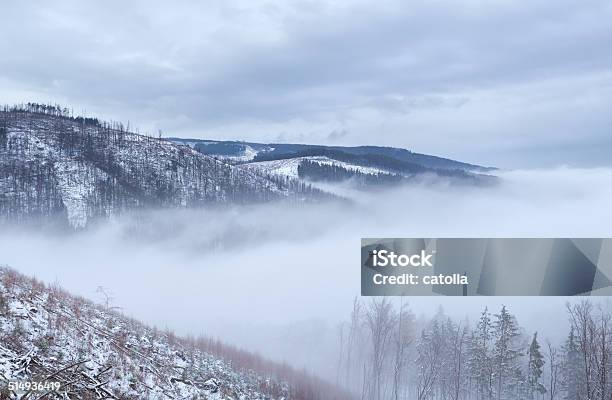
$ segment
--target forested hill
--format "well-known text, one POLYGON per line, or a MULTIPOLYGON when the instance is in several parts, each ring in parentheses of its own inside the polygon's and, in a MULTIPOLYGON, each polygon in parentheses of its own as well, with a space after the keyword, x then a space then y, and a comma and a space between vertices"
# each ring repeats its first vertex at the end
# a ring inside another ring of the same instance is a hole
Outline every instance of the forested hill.
POLYGON ((194 139, 168 138, 173 143, 186 145, 200 152, 253 172, 298 179, 308 183, 347 184, 359 189, 376 189, 382 187, 396 187, 400 185, 418 183, 424 181, 443 180, 448 183, 466 185, 490 185, 498 181, 492 174, 496 169, 434 156, 416 153, 400 148, 369 146, 350 147, 295 144, 270 144, 230 141, 217 141, 194 139))
POLYGON ((300 201, 316 198, 324 194, 298 181, 269 177, 255 171, 240 169, 184 146, 131 132, 119 123, 106 123, 94 118, 73 117, 67 109, 56 106, 30 104, 6 108, 0 111, 0 221, 29 221, 42 219, 79 228, 87 225, 93 218, 110 216, 130 209, 148 207, 197 207, 215 203, 241 203, 258 202, 285 198, 300 201))
POLYGON ((326 156, 332 158, 338 156, 351 161, 360 160, 360 162, 389 164, 391 162, 397 164, 417 165, 423 168, 442 170, 460 170, 478 173, 493 173, 497 168, 478 165, 426 154, 417 153, 403 148, 374 146, 359 146, 353 147, 279 143, 263 143, 232 141, 220 141, 197 139, 168 138, 168 140, 176 143, 188 145, 205 154, 217 156, 237 162, 260 162, 293 158, 303 156, 326 156))

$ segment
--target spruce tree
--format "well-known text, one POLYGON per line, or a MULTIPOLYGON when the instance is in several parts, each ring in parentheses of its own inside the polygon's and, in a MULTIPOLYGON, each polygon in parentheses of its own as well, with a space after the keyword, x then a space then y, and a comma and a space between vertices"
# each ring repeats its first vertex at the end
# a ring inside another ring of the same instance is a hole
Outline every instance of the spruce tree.
POLYGON ((577 339, 572 328, 563 347, 564 358, 563 363, 563 382, 564 400, 579 400, 582 386, 580 376, 581 372, 580 368, 581 362, 577 339))
POLYGON ((540 381, 542 376, 544 363, 545 363, 544 358, 540 350, 540 345, 537 340, 537 331, 533 337, 531 344, 528 351, 528 355, 529 359, 528 364, 528 371, 527 384, 529 397, 532 398, 534 393, 538 393, 542 394, 547 391, 540 381))
POLYGON ((494 352, 493 356, 496 381, 496 398, 500 400, 505 397, 505 393, 509 392, 511 388, 516 387, 517 382, 510 381, 516 379, 520 370, 517 363, 518 359, 521 354, 520 349, 516 344, 516 340, 519 336, 519 330, 518 325, 514 316, 508 312, 506 306, 503 306, 499 314, 495 314, 495 320, 493 324, 494 334, 494 352))
POLYGON ((471 356, 470 363, 471 375, 475 380, 479 399, 488 399, 492 398, 492 374, 493 370, 491 354, 492 325, 491 320, 491 315, 486 307, 481 315, 475 332, 471 341, 471 356))
POLYGON ((7 143, 8 134, 7 129, 5 126, 0 126, 0 148, 5 148, 7 143))

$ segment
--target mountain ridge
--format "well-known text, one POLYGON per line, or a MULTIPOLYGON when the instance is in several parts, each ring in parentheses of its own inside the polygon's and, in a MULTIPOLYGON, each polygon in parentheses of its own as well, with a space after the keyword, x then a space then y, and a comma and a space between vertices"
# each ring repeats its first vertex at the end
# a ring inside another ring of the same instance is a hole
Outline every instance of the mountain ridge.
POLYGON ((129 132, 120 124, 109 124, 93 118, 71 117, 61 107, 29 105, 0 110, 0 220, 25 221, 41 217, 51 222, 81 229, 97 218, 107 218, 129 210, 147 207, 202 207, 214 204, 240 204, 275 200, 308 201, 326 197, 324 193, 300 182, 283 179, 234 167, 225 162, 164 140, 129 132))
MULTIPOLYGON (((449 169, 461 168, 478 172, 492 172, 498 168, 459 161, 445 157, 438 156, 415 152, 404 148, 389 146, 363 145, 353 146, 324 145, 318 144, 290 143, 270 143, 233 140, 196 139, 176 137, 169 137, 164 139, 176 143, 188 144, 191 147, 195 148, 197 144, 218 144, 230 146, 234 145, 238 146, 242 145, 246 146, 250 146, 257 150, 274 149, 271 151, 279 151, 286 154, 315 148, 336 150, 356 155, 363 154, 379 154, 388 156, 434 168, 444 166, 449 169)), ((210 154, 219 154, 212 151, 210 154)))
POLYGON ((196 208, 232 204, 248 204, 275 201, 287 201, 297 203, 335 199, 334 189, 320 183, 349 184, 365 190, 375 187, 387 187, 443 179, 453 184, 484 185, 494 183, 493 168, 413 152, 400 148, 373 146, 331 146, 296 144, 271 144, 231 141, 216 141, 203 139, 157 138, 132 132, 120 123, 110 123, 91 117, 73 116, 69 109, 58 106, 29 103, 0 109, 0 222, 31 223, 82 229, 99 220, 111 218, 129 211, 147 208, 196 208))
POLYGON ((185 145, 204 154, 220 159, 249 171, 295 179, 314 185, 319 182, 328 183, 347 183, 361 189, 384 186, 394 186, 422 181, 422 177, 432 177, 446 179, 452 183, 481 185, 495 183, 495 177, 491 174, 496 168, 476 165, 439 157, 416 153, 401 148, 372 146, 325 146, 321 145, 262 143, 233 141, 217 141, 201 139, 166 138, 169 142, 185 145))

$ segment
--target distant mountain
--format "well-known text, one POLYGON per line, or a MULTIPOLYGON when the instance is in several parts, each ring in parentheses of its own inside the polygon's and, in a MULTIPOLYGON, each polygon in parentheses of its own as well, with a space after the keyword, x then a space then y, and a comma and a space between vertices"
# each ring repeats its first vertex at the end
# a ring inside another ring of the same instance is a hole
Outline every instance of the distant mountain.
POLYGON ((488 184, 495 181, 490 168, 412 152, 404 149, 371 146, 351 147, 292 144, 275 144, 171 138, 164 140, 132 132, 119 123, 108 123, 94 118, 74 117, 66 108, 32 103, 0 109, 0 222, 41 223, 83 228, 97 219, 111 217, 130 210, 148 208, 181 208, 206 207, 216 204, 262 202, 281 199, 294 202, 317 201, 334 197, 316 187, 319 182, 335 183, 348 182, 364 188, 383 185, 389 186, 412 182, 425 177, 437 177, 461 184, 488 184))
POLYGON ((200 140, 195 139, 168 138, 170 142, 186 145, 201 153, 226 161, 249 171, 300 179, 311 182, 335 182, 350 181, 364 186, 387 185, 394 185, 407 182, 428 175, 452 179, 457 182, 475 184, 487 184, 495 181, 494 177, 490 175, 495 169, 434 156, 416 153, 400 148, 369 146, 350 147, 295 144, 269 144, 249 142, 200 140))
POLYGON ((48 287, 33 279, 24 277, 13 270, 0 266, 0 399, 125 399, 160 400, 183 399, 237 400, 241 399, 262 400, 347 400, 350 396, 331 384, 285 365, 276 364, 261 357, 209 338, 183 339, 175 336, 169 331, 161 332, 115 312, 111 304, 98 305, 71 295, 56 286, 48 287), (8 382, 29 382, 34 381, 58 382, 60 386, 56 393, 46 389, 27 395, 9 390, 8 382))
POLYGON ((127 210, 148 207, 200 207, 212 204, 258 202, 279 199, 301 201, 319 198, 323 193, 295 180, 282 179, 255 171, 236 167, 185 146, 179 146, 170 142, 130 132, 121 125, 102 122, 94 118, 71 117, 68 110, 55 106, 30 104, 0 110, 0 221, 28 221, 39 218, 78 228, 84 227, 95 218, 112 216, 127 210))

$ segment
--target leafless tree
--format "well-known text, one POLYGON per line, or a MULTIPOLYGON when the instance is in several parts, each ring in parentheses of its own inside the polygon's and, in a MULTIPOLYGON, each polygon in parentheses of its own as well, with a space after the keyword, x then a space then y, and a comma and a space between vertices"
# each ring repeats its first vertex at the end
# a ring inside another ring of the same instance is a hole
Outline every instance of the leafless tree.
POLYGON ((412 330, 413 318, 410 312, 405 305, 402 298, 400 302, 400 306, 397 318, 395 341, 395 354, 393 370, 393 399, 398 400, 400 397, 400 392, 402 384, 402 378, 406 365, 406 358, 408 350, 412 343, 412 330))
POLYGON ((111 292, 107 289, 102 286, 98 286, 95 292, 102 296, 104 308, 108 311, 119 310, 122 308, 120 307, 112 306, 112 304, 114 300, 114 298, 111 292))
POLYGON ((571 324, 577 335, 578 346, 581 354, 583 371, 583 379, 586 391, 585 398, 589 400, 596 399, 603 400, 608 399, 610 392, 608 380, 609 368, 611 329, 611 316, 609 311, 600 305, 596 310, 590 301, 584 300, 579 303, 567 306, 571 324))
POLYGON ((366 325, 369 333, 372 345, 371 362, 371 391, 369 398, 373 400, 380 400, 382 393, 382 384, 384 372, 385 359, 387 354, 387 349, 392 336, 393 329, 397 321, 397 317, 391 303, 388 299, 383 297, 379 299, 375 298, 371 301, 366 311, 365 316, 366 325))
POLYGON ((351 382, 351 376, 353 361, 353 348, 354 348, 359 335, 361 318, 362 318, 362 305, 358 297, 355 297, 353 303, 353 308, 351 313, 351 317, 347 341, 346 360, 346 380, 345 384, 349 386, 351 382))
POLYGON ((463 366, 465 362, 464 355, 464 349, 466 342, 467 334, 468 330, 459 323, 456 327, 454 336, 452 340, 452 359, 453 363, 452 368, 452 372, 453 400, 458 400, 461 392, 463 380, 464 370, 463 366))
POLYGON ((439 376, 441 353, 441 347, 433 332, 423 330, 417 348, 418 355, 417 362, 417 379, 416 388, 418 400, 426 400, 431 394, 439 376))
POLYGON ((554 400, 558 393, 559 389, 559 381, 561 362, 558 354, 558 350, 551 342, 547 340, 547 350, 549 373, 549 377, 548 394, 550 400, 554 400))

